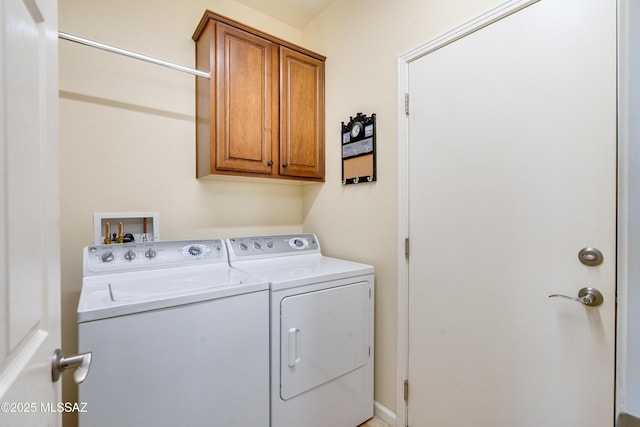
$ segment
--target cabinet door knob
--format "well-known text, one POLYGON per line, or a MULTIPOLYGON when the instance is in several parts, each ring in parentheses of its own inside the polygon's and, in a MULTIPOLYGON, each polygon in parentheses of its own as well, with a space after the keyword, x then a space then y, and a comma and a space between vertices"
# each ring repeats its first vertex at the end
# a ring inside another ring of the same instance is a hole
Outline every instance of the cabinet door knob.
POLYGON ((285 168, 288 167, 288 163, 284 162, 286 163, 284 163, 281 165, 285 168))
POLYGON ((268 166, 272 166, 273 165, 273 161, 271 160, 270 159, 267 163, 268 166))

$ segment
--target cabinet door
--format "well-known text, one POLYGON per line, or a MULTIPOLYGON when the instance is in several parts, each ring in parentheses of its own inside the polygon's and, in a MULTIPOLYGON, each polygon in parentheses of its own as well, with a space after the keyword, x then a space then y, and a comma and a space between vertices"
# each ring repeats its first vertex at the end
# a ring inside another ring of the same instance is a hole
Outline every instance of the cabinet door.
POLYGON ((277 135, 278 113, 277 46, 267 40, 221 23, 216 23, 216 92, 215 169, 220 170, 271 174, 273 161, 272 143, 277 135))
POLYGON ((280 47, 280 68, 281 76, 280 99, 281 114, 280 129, 280 162, 279 173, 283 176, 313 178, 324 180, 324 62, 284 47, 280 47))

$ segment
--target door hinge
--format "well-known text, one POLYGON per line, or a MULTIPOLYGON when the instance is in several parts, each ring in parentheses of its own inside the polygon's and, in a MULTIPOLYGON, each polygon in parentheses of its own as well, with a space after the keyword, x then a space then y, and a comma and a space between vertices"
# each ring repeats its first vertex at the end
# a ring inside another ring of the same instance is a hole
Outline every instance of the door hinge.
POLYGON ((404 400, 407 401, 408 401, 409 388, 408 381, 409 380, 404 380, 404 392, 403 390, 404 396, 404 400))
POLYGON ((409 237, 405 238, 405 256, 408 260, 410 252, 410 248, 409 237))
POLYGON ((407 93, 405 93, 405 114, 408 115, 409 115, 409 94, 407 93))

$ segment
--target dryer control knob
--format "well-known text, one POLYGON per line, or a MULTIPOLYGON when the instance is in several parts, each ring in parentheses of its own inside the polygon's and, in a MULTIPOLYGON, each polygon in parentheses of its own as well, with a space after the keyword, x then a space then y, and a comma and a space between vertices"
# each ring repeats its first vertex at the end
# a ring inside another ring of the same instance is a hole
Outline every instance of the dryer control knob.
POLYGON ((254 242, 253 246, 254 246, 255 249, 261 249, 261 244, 258 242, 254 242))
POLYGON ((308 242, 306 239, 298 238, 294 238, 290 240, 290 246, 295 249, 304 249, 308 246, 308 242))
POLYGON ((241 250, 243 250, 243 251, 248 249, 248 245, 246 243, 242 242, 241 244, 240 242, 240 246, 239 244, 241 250))

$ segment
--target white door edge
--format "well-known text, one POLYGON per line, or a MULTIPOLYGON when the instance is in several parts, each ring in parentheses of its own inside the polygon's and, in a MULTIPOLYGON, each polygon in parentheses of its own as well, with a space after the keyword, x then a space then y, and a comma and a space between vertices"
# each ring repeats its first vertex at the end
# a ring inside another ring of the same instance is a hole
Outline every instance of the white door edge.
POLYGON ((3 102, 0 112, 3 135, 0 151, 0 161, 3 175, 0 179, 0 234, 4 235, 0 249, 0 305, 4 314, 0 317, 0 400, 5 410, 0 410, 0 425, 40 425, 61 426, 63 413, 49 410, 61 401, 61 383, 52 381, 51 365, 53 351, 61 346, 60 315, 60 216, 58 132, 58 1, 4 0, 0 7, 3 69, 0 73, 0 92, 3 102), (28 198, 17 196, 26 193, 28 198))
POLYGON ((628 170, 629 124, 628 92, 629 88, 628 63, 629 59, 628 44, 629 30, 627 20, 621 17, 628 17, 628 0, 620 0, 618 11, 618 32, 619 36, 618 53, 618 196, 617 274, 617 290, 618 302, 616 320, 616 391, 615 411, 616 415, 624 411, 625 401, 626 352, 620 350, 626 348, 627 324, 627 300, 626 296, 628 287, 628 216, 629 193, 628 170))
POLYGON ((628 371, 627 367, 628 359, 627 345, 628 341, 629 285, 629 239, 629 225, 631 196, 629 192, 629 184, 630 162, 629 155, 631 122, 630 118, 630 64, 632 60, 631 45, 630 41, 632 20, 630 0, 618 0, 618 120, 618 211, 617 249, 618 253, 617 266, 617 298, 616 331, 616 381, 615 414, 617 419, 620 414, 627 412, 627 383, 628 371))

